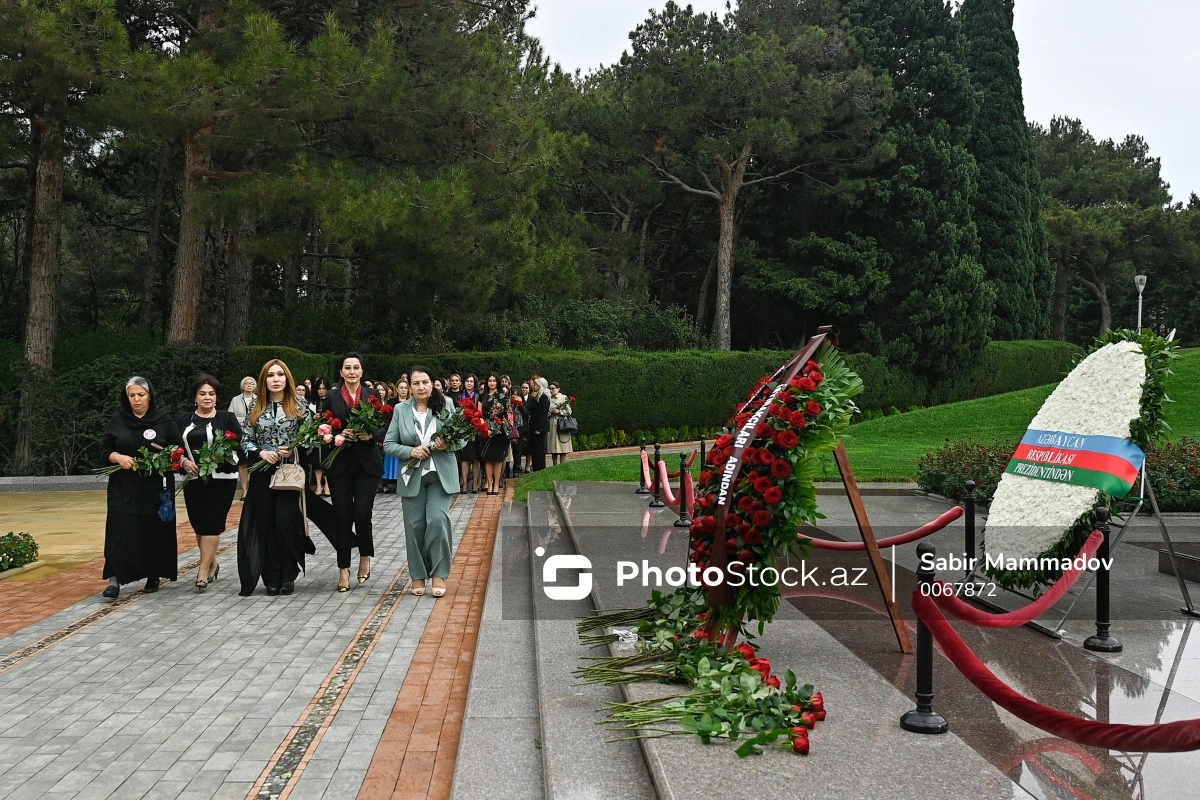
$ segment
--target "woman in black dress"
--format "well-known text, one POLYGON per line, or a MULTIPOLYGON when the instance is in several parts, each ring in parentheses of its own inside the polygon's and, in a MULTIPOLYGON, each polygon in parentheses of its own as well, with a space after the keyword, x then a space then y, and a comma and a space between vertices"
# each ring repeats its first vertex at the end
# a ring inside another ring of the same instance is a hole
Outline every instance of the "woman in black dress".
MULTIPOLYGON (((309 454, 309 458, 312 466, 313 481, 314 485, 313 490, 318 496, 329 497, 330 493, 329 485, 322 466, 324 460, 333 448, 322 446, 309 454)), ((324 408, 329 389, 329 382, 323 377, 317 377, 314 382, 314 396, 310 398, 317 412, 324 408)))
POLYGON ((300 492, 271 489, 271 480, 279 464, 292 458, 294 452, 290 447, 300 426, 311 415, 297 402, 294 380, 286 364, 274 358, 263 366, 258 383, 258 396, 244 432, 243 447, 250 465, 265 460, 269 466, 249 474, 249 487, 238 535, 238 565, 242 597, 253 594, 260 579, 266 586, 268 596, 289 595, 294 592, 294 583, 304 566, 305 554, 315 554, 315 548, 307 535, 300 492))
POLYGON ((509 441, 508 408, 508 394, 500 388, 498 375, 493 371, 487 378, 480 405, 485 419, 492 430, 492 435, 480 439, 480 458, 485 467, 488 495, 500 495, 499 485, 509 441))
POLYGON ((202 374, 192 380, 188 391, 195 403, 195 411, 178 418, 176 422, 183 438, 186 454, 181 461, 182 468, 191 478, 184 484, 183 493, 190 523, 195 533, 200 556, 195 587, 202 592, 210 582, 216 580, 219 570, 216 553, 220 535, 224 532, 239 476, 238 466, 242 460, 241 447, 242 429, 234 413, 218 410, 217 399, 220 388, 220 382, 212 375, 202 374), (206 444, 211 445, 221 439, 229 439, 237 443, 231 454, 231 462, 218 465, 210 476, 200 477, 200 453, 206 444))
POLYGON ((549 396, 548 383, 545 378, 535 375, 530 378, 531 394, 526 406, 529 419, 529 429, 528 450, 530 454, 532 471, 538 471, 545 468, 546 446, 546 433, 549 429, 549 396))
POLYGON ((121 396, 121 408, 110 420, 102 439, 101 460, 105 465, 114 464, 122 468, 108 480, 104 576, 110 583, 103 593, 106 598, 117 598, 122 584, 144 579, 146 593, 157 592, 161 577, 173 581, 178 578, 176 534, 173 508, 163 509, 162 496, 164 492, 174 493, 174 475, 143 474, 135 469, 135 459, 143 447, 153 450, 174 449, 183 445, 179 430, 169 413, 158 408, 153 388, 145 378, 136 376, 128 379, 121 396))
MULTIPOLYGON (((478 439, 472 439, 463 447, 454 453, 459 466, 460 486, 460 492, 484 491, 482 477, 479 473, 476 464, 479 456, 478 439)), ((478 404, 479 395, 476 390, 477 380, 474 374, 467 374, 462 380, 462 390, 451 397, 457 404, 466 399, 478 404)))

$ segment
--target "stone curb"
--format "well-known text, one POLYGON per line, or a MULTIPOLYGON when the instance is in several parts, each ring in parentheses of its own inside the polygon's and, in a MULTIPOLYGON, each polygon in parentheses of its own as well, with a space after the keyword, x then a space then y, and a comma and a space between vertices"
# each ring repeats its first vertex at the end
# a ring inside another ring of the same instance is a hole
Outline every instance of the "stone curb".
POLYGON ((69 491, 105 491, 108 483, 108 476, 100 475, 75 475, 71 476, 25 476, 0 478, 0 492, 46 492, 69 491))
POLYGON ((47 565, 46 561, 38 560, 22 566, 0 571, 0 580, 4 580, 22 574, 32 571, 47 565))

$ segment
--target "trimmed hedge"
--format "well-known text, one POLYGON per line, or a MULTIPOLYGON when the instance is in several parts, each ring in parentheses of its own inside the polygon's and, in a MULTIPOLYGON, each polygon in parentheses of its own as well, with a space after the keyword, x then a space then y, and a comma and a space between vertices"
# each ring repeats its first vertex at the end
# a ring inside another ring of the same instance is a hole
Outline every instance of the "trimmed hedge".
MULTIPOLYGON (((443 376, 453 371, 486 374, 494 369, 521 381, 534 371, 560 383, 566 393, 577 396, 581 443, 636 441, 638 431, 661 432, 710 429, 726 422, 734 406, 763 374, 768 374, 793 355, 790 351, 717 352, 701 351, 646 352, 623 350, 561 351, 524 351, 446 353, 420 356, 364 354, 367 377, 391 381, 420 362, 443 376)), ((80 472, 91 466, 105 420, 118 408, 120 387, 130 375, 143 374, 155 384, 162 405, 175 412, 192 407, 184 392, 190 378, 199 371, 212 372, 224 382, 221 403, 226 405, 244 375, 258 376, 264 362, 277 357, 286 362, 298 380, 322 375, 332 379, 336 356, 273 346, 253 346, 228 349, 198 345, 138 351, 139 341, 132 337, 126 350, 58 370, 53 381, 38 388, 38 416, 48 422, 37 443, 37 471, 42 474, 80 472)), ((976 368, 952 386, 930 389, 922 379, 889 367, 882 357, 849 353, 846 361, 863 378, 866 389, 856 402, 863 411, 888 413, 929 404, 930 398, 945 402, 1052 383, 1068 369, 1079 349, 1069 344, 1053 342, 993 342, 976 368)), ((9 467, 23 368, 19 346, 0 347, 0 469, 9 467)))
POLYGON ((18 568, 34 562, 38 559, 39 548, 31 534, 24 532, 16 533, 10 532, 0 537, 0 571, 18 568))

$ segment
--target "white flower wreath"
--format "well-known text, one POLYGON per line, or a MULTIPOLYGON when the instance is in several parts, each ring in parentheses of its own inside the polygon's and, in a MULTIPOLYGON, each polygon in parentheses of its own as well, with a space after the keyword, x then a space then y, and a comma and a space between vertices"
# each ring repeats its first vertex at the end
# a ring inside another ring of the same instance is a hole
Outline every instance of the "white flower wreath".
MULTIPOLYGON (((1075 434, 1129 438, 1131 423, 1141 415, 1141 400, 1146 374, 1146 360, 1138 342, 1123 341, 1108 344, 1098 349, 1078 364, 1050 395, 1030 424, 1030 430, 1058 431, 1075 434)), ((991 505, 982 545, 988 559, 1035 558, 1054 547, 1082 516, 1091 510, 1097 502, 1099 489, 1044 481, 1005 472, 1000 479, 991 505)))

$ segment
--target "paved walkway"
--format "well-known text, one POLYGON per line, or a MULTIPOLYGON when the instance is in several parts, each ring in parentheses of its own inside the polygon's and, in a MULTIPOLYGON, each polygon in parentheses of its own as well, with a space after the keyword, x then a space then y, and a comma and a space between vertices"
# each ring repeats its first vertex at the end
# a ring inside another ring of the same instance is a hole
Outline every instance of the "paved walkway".
POLYGON ((291 597, 238 597, 233 530, 221 537, 222 578, 201 595, 191 585, 197 555, 191 530, 180 529, 180 580, 151 596, 129 586, 115 603, 101 599, 100 563, 91 562, 44 581, 0 582, 0 603, 5 611, 0 637, 0 797, 125 798, 206 798, 399 796, 397 788, 448 797, 481 604, 502 499, 459 495, 452 511, 456 551, 448 596, 439 600, 409 595, 400 502, 394 495, 379 495, 375 507, 377 555, 370 582, 339 595, 334 553, 318 535, 318 551, 291 597))

